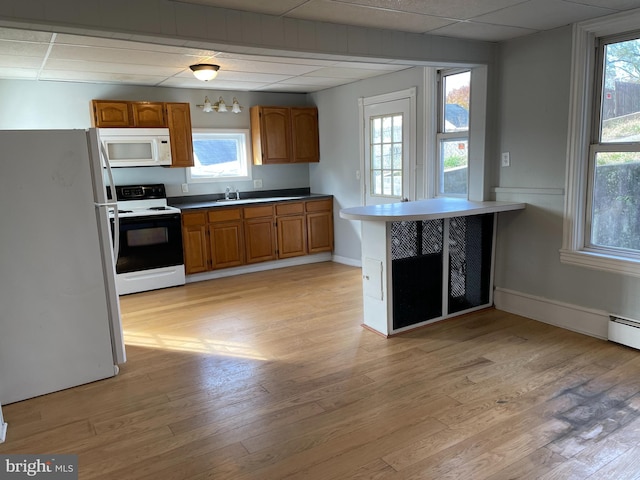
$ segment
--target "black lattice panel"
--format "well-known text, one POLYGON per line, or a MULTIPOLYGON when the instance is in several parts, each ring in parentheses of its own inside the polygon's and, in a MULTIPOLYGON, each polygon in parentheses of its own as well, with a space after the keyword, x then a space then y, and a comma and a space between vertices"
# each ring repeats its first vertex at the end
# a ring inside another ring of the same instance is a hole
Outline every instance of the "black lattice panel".
POLYGON ((393 222, 391 226, 391 248, 392 260, 414 257, 417 255, 418 249, 417 222, 409 221, 404 221, 400 222, 393 222))
POLYGON ((432 221, 415 221, 393 222, 391 226, 391 238, 393 309, 393 328, 397 329, 416 324, 442 315, 443 220, 432 221))
POLYGON ((470 308, 487 304, 490 298, 490 276, 493 233, 493 214, 451 218, 449 227, 449 313, 453 313, 470 308))

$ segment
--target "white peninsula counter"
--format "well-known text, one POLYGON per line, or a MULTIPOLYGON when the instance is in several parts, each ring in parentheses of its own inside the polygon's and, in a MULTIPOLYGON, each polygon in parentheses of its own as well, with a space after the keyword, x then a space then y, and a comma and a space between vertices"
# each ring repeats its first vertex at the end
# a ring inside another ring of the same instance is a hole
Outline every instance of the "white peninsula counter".
POLYGON ((524 209, 526 204, 493 201, 477 202, 454 198, 439 198, 412 202, 402 202, 342 209, 339 214, 342 218, 362 221, 362 258, 364 313, 364 325, 384 335, 390 335, 489 306, 493 304, 493 272, 497 213, 524 209))

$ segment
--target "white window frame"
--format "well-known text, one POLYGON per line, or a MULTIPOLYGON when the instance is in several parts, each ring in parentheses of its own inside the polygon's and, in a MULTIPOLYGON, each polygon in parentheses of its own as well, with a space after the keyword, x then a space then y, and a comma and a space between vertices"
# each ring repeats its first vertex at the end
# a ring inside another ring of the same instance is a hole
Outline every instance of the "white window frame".
POLYGON ((216 134, 231 134, 244 136, 244 149, 245 157, 243 163, 246 170, 246 175, 211 177, 192 176, 191 171, 192 167, 186 168, 186 177, 187 183, 214 183, 234 181, 248 181, 252 180, 252 157, 250 133, 250 129, 230 129, 208 128, 198 128, 192 130, 193 138, 199 135, 216 134))
POLYGON ((563 243, 560 252, 560 258, 562 263, 587 267, 617 273, 640 277, 640 259, 613 252, 605 252, 587 247, 586 242, 589 210, 588 206, 589 164, 594 102, 596 58, 596 38, 637 31, 640 20, 640 10, 635 10, 575 24, 573 28, 570 102, 568 134, 565 209, 563 232, 563 243))
MULTIPOLYGON (((469 136, 471 116, 470 111, 468 112, 469 118, 469 124, 466 131, 445 132, 445 109, 446 99, 444 87, 444 78, 449 76, 467 72, 471 73, 471 68, 441 69, 438 74, 438 84, 437 88, 438 96, 438 128, 436 136, 436 147, 437 151, 436 158, 436 175, 435 179, 436 196, 445 197, 454 197, 467 198, 469 190, 469 136), (444 141, 467 141, 467 178, 466 193, 462 194, 447 193, 443 191, 443 186, 444 170, 441 165, 442 145, 444 141)), ((470 88, 471 86, 471 74, 470 76, 470 88)))

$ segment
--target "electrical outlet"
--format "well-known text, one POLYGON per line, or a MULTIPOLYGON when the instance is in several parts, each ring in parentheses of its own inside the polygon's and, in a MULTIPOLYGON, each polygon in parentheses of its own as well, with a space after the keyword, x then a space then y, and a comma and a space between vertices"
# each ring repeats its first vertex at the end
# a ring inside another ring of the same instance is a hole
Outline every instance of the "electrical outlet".
POLYGON ((254 178, 253 183, 254 188, 262 188, 263 184, 263 183, 262 179, 255 179, 254 178))
POLYGON ((510 153, 508 152, 503 152, 501 155, 501 165, 502 167, 506 167, 510 166, 510 153))
POLYGON ((189 190, 188 185, 187 183, 183 183, 181 186, 181 189, 183 193, 188 193, 189 190))

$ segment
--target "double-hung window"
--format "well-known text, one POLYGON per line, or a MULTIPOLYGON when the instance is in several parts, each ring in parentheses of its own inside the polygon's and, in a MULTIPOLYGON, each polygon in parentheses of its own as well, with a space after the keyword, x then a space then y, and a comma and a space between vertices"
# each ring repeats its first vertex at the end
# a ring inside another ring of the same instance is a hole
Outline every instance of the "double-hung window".
POLYGON ((188 183, 225 181, 230 180, 251 180, 251 171, 249 130, 198 129, 194 129, 192 134, 194 155, 194 166, 186 170, 188 183))
POLYGON ((469 116, 471 71, 439 72, 439 107, 437 140, 438 152, 437 175, 437 195, 444 196, 457 196, 466 197, 468 192, 469 148, 469 116))
POLYGON ((588 248, 602 253, 640 258, 640 32, 630 35, 600 38, 598 43, 596 89, 597 94, 593 117, 593 128, 589 156, 589 177, 586 242, 588 248))
POLYGON ((638 13, 584 22, 574 26, 570 118, 569 126, 567 195, 563 245, 561 256, 562 262, 640 276, 640 31, 636 31, 640 17, 638 13))

